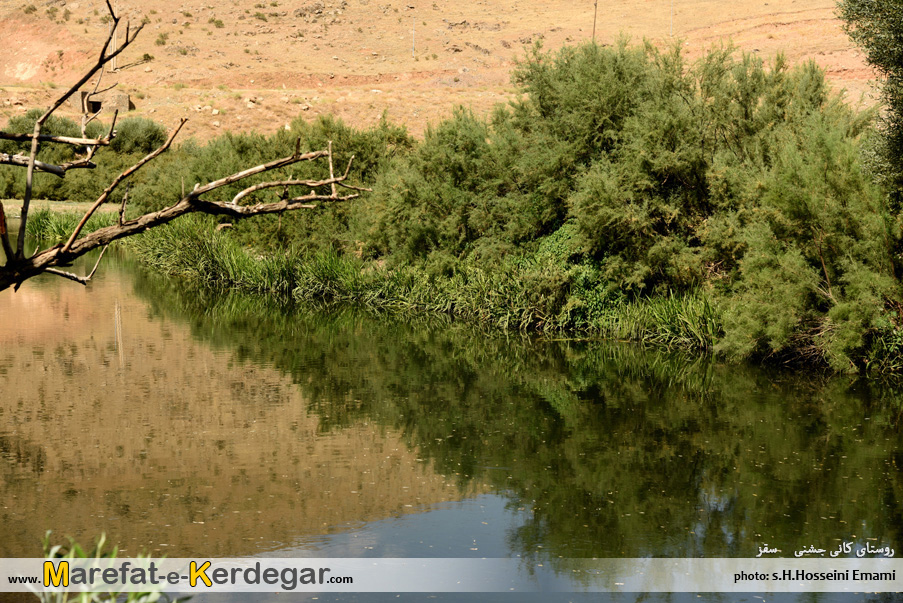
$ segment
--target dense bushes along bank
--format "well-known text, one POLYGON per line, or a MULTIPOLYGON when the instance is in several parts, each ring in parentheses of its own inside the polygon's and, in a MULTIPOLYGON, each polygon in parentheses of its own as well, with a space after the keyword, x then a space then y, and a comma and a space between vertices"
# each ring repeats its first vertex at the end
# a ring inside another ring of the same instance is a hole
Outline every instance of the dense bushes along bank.
POLYGON ((359 202, 237 224, 232 232, 216 233, 207 219, 193 219, 143 237, 135 247, 150 264, 205 282, 300 299, 347 300, 382 308, 443 311, 506 328, 578 331, 715 349, 726 356, 826 363, 839 370, 900 369, 900 215, 862 164, 871 115, 858 113, 827 91, 823 73, 812 62, 790 69, 780 57, 766 68, 759 59, 721 48, 688 65, 678 50, 663 53, 647 45, 632 48, 623 42, 608 49, 593 44, 546 54, 538 48, 513 74, 525 96, 484 120, 461 108, 417 142, 387 122, 361 133, 328 119, 311 125, 299 120, 272 137, 227 134, 203 146, 187 143, 139 177, 131 196, 142 210, 175 200, 181 188, 290 151, 296 135, 311 149, 331 138, 344 154, 357 154, 355 179, 371 184, 375 191, 359 202))

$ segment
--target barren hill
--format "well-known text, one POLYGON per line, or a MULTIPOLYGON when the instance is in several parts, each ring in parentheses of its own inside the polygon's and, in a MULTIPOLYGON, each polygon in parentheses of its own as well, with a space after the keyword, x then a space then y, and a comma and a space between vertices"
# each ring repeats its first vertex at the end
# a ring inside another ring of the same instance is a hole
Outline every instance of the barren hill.
MULTIPOLYGON (((117 11, 146 26, 135 44, 119 62, 118 71, 105 75, 104 86, 117 82, 120 90, 129 93, 137 114, 173 125, 181 115, 189 115, 188 133, 204 139, 223 129, 272 131, 302 113, 305 117, 332 112, 354 125, 374 124, 384 112, 416 134, 461 103, 483 112, 514 94, 508 78, 513 64, 537 40, 550 49, 592 38, 594 2, 505 0, 462 2, 411 0, 225 0, 221 5, 199 0, 116 0, 117 11)), ((834 13, 835 0, 611 0, 599 3, 595 38, 608 44, 622 33, 666 46, 680 39, 690 57, 699 55, 706 47, 731 39, 739 47, 767 58, 782 50, 793 63, 811 59, 823 66, 836 86, 848 89, 853 100, 870 93, 871 72, 843 31, 834 13)), ((3 121, 30 106, 40 105, 74 81, 109 29, 102 0, 0 0, 0 37, 5 43, 0 59, 0 111, 3 121)))

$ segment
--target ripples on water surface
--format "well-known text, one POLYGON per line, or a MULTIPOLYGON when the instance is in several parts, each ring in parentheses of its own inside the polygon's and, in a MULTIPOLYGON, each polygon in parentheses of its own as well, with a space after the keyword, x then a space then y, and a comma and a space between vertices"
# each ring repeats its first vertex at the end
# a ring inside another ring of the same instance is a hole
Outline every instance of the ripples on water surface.
POLYGON ((41 279, 0 295, 0 557, 39 556, 41 535, 48 529, 88 542, 104 531, 126 556, 144 551, 173 557, 273 555, 440 557, 520 557, 552 564, 558 557, 752 557, 763 544, 789 552, 813 544, 829 548, 844 540, 903 548, 903 447, 900 440, 901 398, 893 388, 844 378, 787 375, 617 344, 592 344, 484 337, 465 327, 441 324, 413 326, 347 312, 292 314, 253 300, 193 291, 136 270, 114 258, 87 289, 60 279, 41 279))

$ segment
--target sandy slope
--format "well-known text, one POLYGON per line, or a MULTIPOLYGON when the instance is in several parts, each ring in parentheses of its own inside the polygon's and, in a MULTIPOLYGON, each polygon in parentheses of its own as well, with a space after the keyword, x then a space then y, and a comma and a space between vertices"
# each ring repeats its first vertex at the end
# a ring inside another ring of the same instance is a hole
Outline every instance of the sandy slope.
MULTIPOLYGON (((226 0, 221 4, 196 1, 118 0, 117 9, 137 23, 146 18, 148 24, 115 73, 105 77, 105 84, 116 82, 133 96, 137 113, 170 123, 187 114, 190 118, 188 133, 204 139, 223 129, 272 131, 301 113, 307 118, 331 112, 358 126, 372 124, 384 113, 417 133, 461 103, 481 112, 511 97, 510 68, 532 43, 541 40, 548 49, 592 37, 594 3, 566 1, 486 0, 475 2, 371 0, 226 0), (142 63, 144 53, 155 57, 142 63)), ((673 0, 673 39, 670 0, 604 0, 599 3, 596 39, 608 43, 622 33, 664 45, 681 40, 690 56, 697 56, 708 46, 732 39, 739 48, 769 57, 782 50, 793 63, 813 59, 825 68, 835 85, 848 89, 854 99, 869 91, 872 74, 842 30, 834 14, 834 0, 673 0)), ((0 55, 0 111, 4 118, 47 100, 75 79, 106 32, 104 5, 98 0, 39 2, 31 15, 23 12, 28 0, 0 0, 0 35, 9 51, 0 55)))

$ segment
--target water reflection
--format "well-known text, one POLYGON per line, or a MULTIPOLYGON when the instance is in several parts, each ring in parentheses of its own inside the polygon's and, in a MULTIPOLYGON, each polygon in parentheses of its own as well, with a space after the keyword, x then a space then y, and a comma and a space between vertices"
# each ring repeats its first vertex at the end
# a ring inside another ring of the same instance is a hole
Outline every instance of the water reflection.
POLYGON ((789 375, 715 363, 711 359, 647 351, 634 346, 483 338, 466 327, 444 324, 416 327, 387 320, 377 321, 354 312, 286 314, 244 297, 199 295, 156 279, 143 279, 135 288, 161 315, 190 322, 196 337, 244 358, 274 365, 300 384, 326 431, 339 432, 363 420, 402 432, 406 445, 433 463, 440 473, 456 476, 458 485, 485 484, 533 513, 510 534, 511 553, 557 557, 753 556, 764 543, 788 552, 817 541, 832 546, 844 539, 863 542, 868 538, 901 549, 903 476, 899 434, 903 406, 894 390, 844 379, 789 375), (233 340, 241 332, 256 333, 252 339, 233 340))
POLYGON ((2 293, 3 316, 28 315, 28 321, 0 321, 0 497, 3 501, 0 557, 39 555, 39 541, 46 528, 88 541, 104 530, 133 555, 144 549, 170 555, 244 555, 277 549, 307 534, 326 534, 355 522, 365 522, 415 512, 432 503, 458 499, 477 490, 447 481, 393 430, 364 420, 337 431, 324 431, 303 390, 273 366, 241 360, 230 350, 214 349, 193 337, 185 325, 155 318, 145 302, 130 294, 131 280, 125 272, 107 269, 106 276, 86 289, 66 283, 29 282, 17 293, 2 293))
POLYGON ((194 290, 155 276, 107 267, 104 278, 85 291, 72 283, 44 284, 0 296, 2 314, 33 311, 34 323, 0 326, 0 487, 4 503, 2 556, 28 556, 46 529, 83 536, 107 531, 131 553, 142 547, 173 555, 233 556, 358 548, 361 555, 429 556, 432 545, 440 555, 523 556, 528 558, 753 556, 764 543, 789 555, 810 543, 830 549, 842 541, 873 542, 903 550, 903 455, 899 436, 903 406, 893 389, 841 379, 796 377, 630 346, 484 337, 466 327, 444 323, 413 325, 347 312, 290 312, 255 300, 194 290), (489 504, 507 509, 492 526, 473 509, 489 504), (404 530, 381 530, 391 518, 420 513, 404 530))

